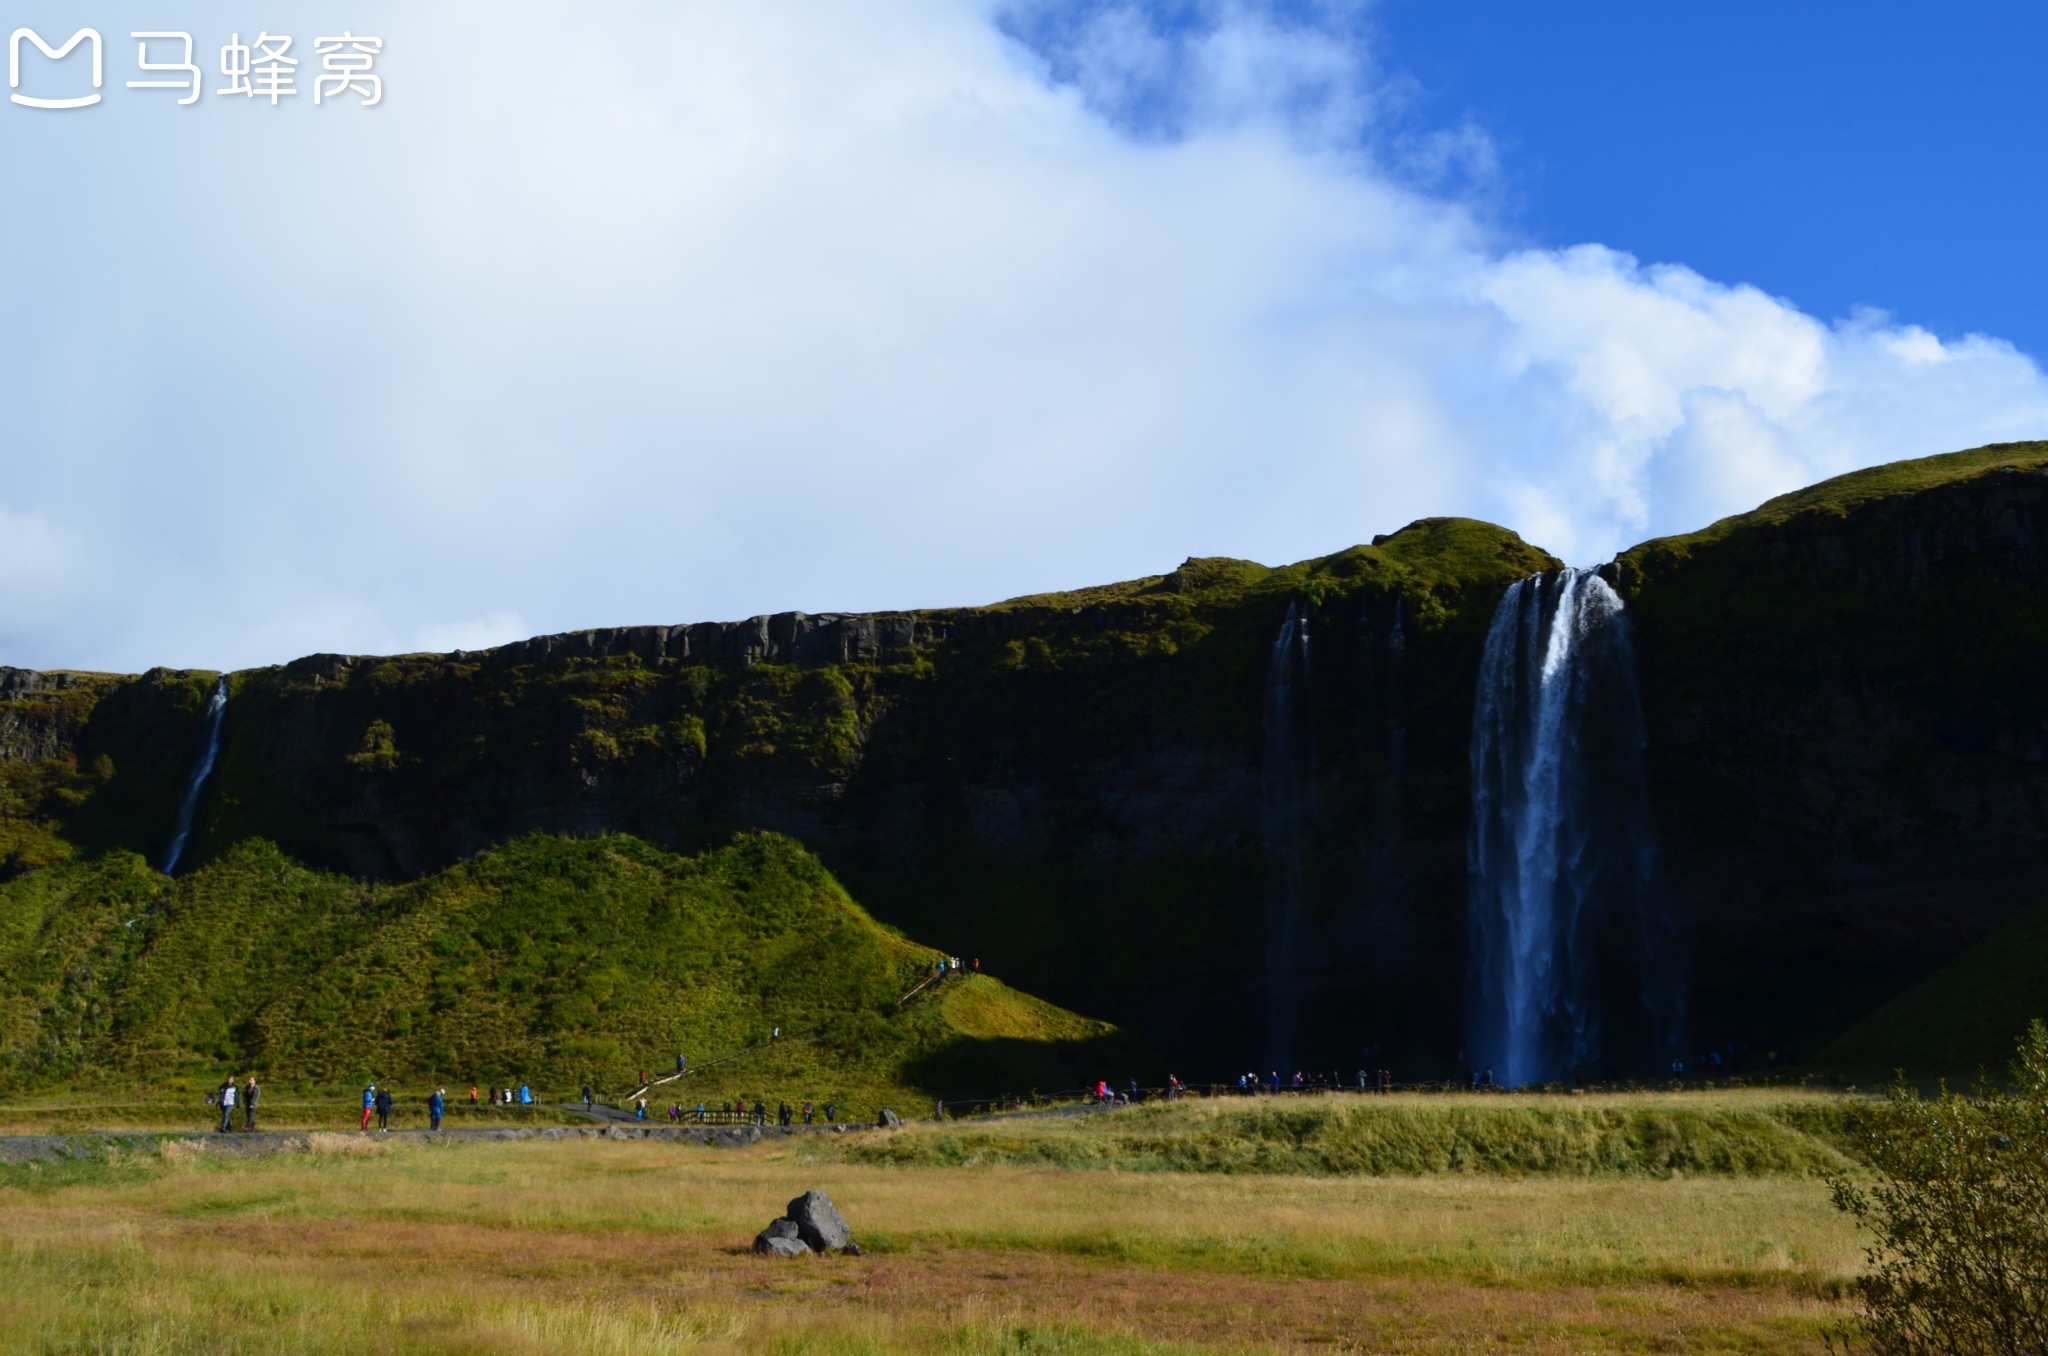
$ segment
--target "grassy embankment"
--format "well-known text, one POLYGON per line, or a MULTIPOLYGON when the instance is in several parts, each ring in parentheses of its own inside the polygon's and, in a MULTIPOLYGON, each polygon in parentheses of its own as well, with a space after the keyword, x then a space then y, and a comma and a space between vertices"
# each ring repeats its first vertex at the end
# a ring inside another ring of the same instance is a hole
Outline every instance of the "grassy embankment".
POLYGON ((676 857, 629 838, 521 840, 409 885, 370 885, 302 868, 263 842, 245 843, 172 883, 127 853, 61 864, 0 885, 1 1083, 19 1099, 1 1118, 19 1127, 196 1123, 204 1092, 230 1073, 263 1075, 267 1124, 338 1124, 367 1077, 392 1084, 412 1113, 431 1086, 530 1082, 542 1097, 566 1100, 586 1081, 617 1096, 634 1087, 639 1069, 666 1073, 680 1051, 701 1066, 735 1051, 750 1051, 667 1092, 677 1099, 834 1100, 869 1117, 885 1100, 912 1107, 922 1086, 986 1094, 1079 1082, 1066 1061, 1115 1038, 1110 1030, 981 977, 954 982, 899 1009, 896 1001, 937 956, 872 921, 809 854, 787 839, 755 835, 697 858, 676 857), (944 1080, 970 1073, 997 1086, 955 1088, 944 1080))
POLYGON ((806 1142, 803 1153, 853 1162, 910 1167, 1047 1167, 1117 1171, 1330 1176, 1473 1175, 1481 1176, 1666 1177, 1693 1175, 1814 1178, 1850 1168, 1840 1148, 1857 1099, 1758 1089, 1703 1092, 1554 1095, 1399 1094, 1385 1097, 1233 1098, 1143 1105, 1107 1114, 914 1124, 899 1134, 806 1142))
MULTIPOLYGON (((796 1155, 785 1144, 738 1151, 643 1143, 423 1144, 322 1136, 311 1153, 234 1162, 178 1149, 0 1174, 0 1332, 17 1349, 176 1351, 999 1351, 1144 1352, 1355 1347, 1392 1351, 1811 1351, 1841 1309, 1842 1282, 1858 1268, 1857 1240, 1799 1154, 1754 1155, 1720 1173, 1587 1175, 1573 1166, 1372 1177, 1215 1172, 1071 1172, 1037 1166, 901 1167, 796 1155), (746 1254, 750 1236, 797 1191, 826 1189, 845 1210, 869 1256, 778 1263, 746 1254)), ((1175 1107, 999 1132, 1096 1140, 1129 1148, 1133 1135, 1206 1134, 1266 1108, 1175 1107)), ((1615 1100, 1586 1112, 1660 1112, 1699 1144, 1769 1108, 1763 1099, 1712 1095, 1615 1100)), ((1527 1117, 1541 1107, 1444 1098, 1434 1115, 1527 1117)), ((859 1142, 918 1146, 960 1132, 934 1127, 859 1142)), ((1395 1099, 1371 1115, 1411 1124, 1430 1109, 1395 1099)))

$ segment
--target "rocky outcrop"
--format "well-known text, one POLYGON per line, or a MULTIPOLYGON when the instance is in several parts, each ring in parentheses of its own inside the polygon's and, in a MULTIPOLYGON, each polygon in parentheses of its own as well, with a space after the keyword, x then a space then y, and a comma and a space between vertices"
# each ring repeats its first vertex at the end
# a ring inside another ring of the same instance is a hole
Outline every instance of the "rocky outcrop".
POLYGON ((861 1250, 852 1238, 850 1226, 825 1193, 813 1189, 790 1201, 785 1216, 769 1223, 754 1240, 753 1250, 762 1255, 799 1256, 814 1253, 842 1253, 858 1256, 861 1250))
POLYGON ((757 1235, 753 1243, 753 1250, 756 1254, 779 1256, 799 1256, 809 1254, 813 1249, 800 1237, 797 1224, 792 1219, 782 1218, 773 1221, 757 1235))

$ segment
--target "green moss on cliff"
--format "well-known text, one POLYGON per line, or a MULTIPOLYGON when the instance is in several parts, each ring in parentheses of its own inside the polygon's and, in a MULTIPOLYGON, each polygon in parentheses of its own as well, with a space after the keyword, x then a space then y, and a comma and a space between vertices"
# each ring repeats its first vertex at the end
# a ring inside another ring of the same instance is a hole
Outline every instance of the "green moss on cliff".
POLYGON ((2048 442, 2030 441, 1989 445, 1969 450, 1901 461, 1844 474, 1768 500, 1756 509, 1718 521, 1697 532, 1647 541, 1619 557, 1624 566, 1634 567, 1650 559, 1669 560, 1689 555, 1694 548, 1758 530, 1779 526, 1801 517, 1841 518, 1880 501, 1960 484, 2005 470, 2032 471, 2048 466, 2048 442))

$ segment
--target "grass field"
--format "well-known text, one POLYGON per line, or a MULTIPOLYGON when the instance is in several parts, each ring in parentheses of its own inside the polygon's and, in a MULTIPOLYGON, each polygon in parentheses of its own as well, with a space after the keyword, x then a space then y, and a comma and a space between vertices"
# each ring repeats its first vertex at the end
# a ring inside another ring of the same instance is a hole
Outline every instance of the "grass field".
MULTIPOLYGON (((962 1132, 1123 1144, 1172 1118, 1186 1134, 1213 1135, 1238 1112, 1214 1106, 985 1127, 919 1127, 892 1135, 726 1151, 679 1144, 605 1141, 436 1142, 316 1135, 305 1151, 233 1160, 183 1145, 0 1171, 0 1349, 32 1351, 1149 1352, 1209 1350, 1815 1351, 1860 1260, 1857 1238, 1804 1168, 1691 1173, 1445 1172, 1375 1176, 1259 1171, 1121 1171, 1115 1152, 1095 1168, 931 1165, 920 1146, 962 1132), (753 1234, 801 1189, 827 1190, 851 1219, 865 1258, 757 1259, 746 1250, 753 1234), (911 1146, 898 1163, 851 1161, 888 1142, 911 1146)), ((1709 1093, 1693 1108, 1707 1119, 1762 1109, 1709 1093)), ((1608 1110, 1653 1110, 1644 1097, 1608 1110)))

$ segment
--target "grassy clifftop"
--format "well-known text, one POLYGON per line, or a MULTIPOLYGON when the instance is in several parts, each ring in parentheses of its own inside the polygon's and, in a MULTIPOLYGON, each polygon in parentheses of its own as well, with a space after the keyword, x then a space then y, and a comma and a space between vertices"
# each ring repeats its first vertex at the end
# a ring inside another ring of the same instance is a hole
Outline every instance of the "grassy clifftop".
POLYGON ((1625 568, 1682 559, 1698 547, 1721 542, 1761 529, 1778 527, 1801 517, 1840 518, 1883 501, 1959 485, 2006 471, 2036 471, 2048 466, 2048 441, 2027 441, 1989 445, 1974 449, 1895 462, 1852 472, 1770 499, 1754 510, 1725 518, 1695 532, 1651 540, 1628 550, 1619 559, 1625 568))
POLYGON ((801 846, 773 835, 750 835, 702 857, 682 858, 627 837, 518 839, 446 871, 400 886, 369 885, 305 869, 260 840, 240 844, 193 874, 168 883, 129 853, 50 868, 0 886, 0 970, 9 976, 0 1013, 1 1078, 16 1090, 60 1080, 154 1084, 254 1069, 281 1083, 340 1085, 371 1078, 457 1083, 525 1080, 560 1096, 586 1082, 617 1092, 633 1086, 639 1069, 666 1072, 679 1052, 698 1063, 759 1046, 682 1087, 689 1100, 755 1096, 859 1105, 932 1085, 944 1093, 992 1092, 1078 1082, 1085 1060, 1118 1048, 1110 1028, 1029 998, 986 976, 957 981, 899 1008, 896 1002, 938 955, 873 922, 801 846), (990 1082, 967 1088, 943 1081, 950 1072, 990 1082))

